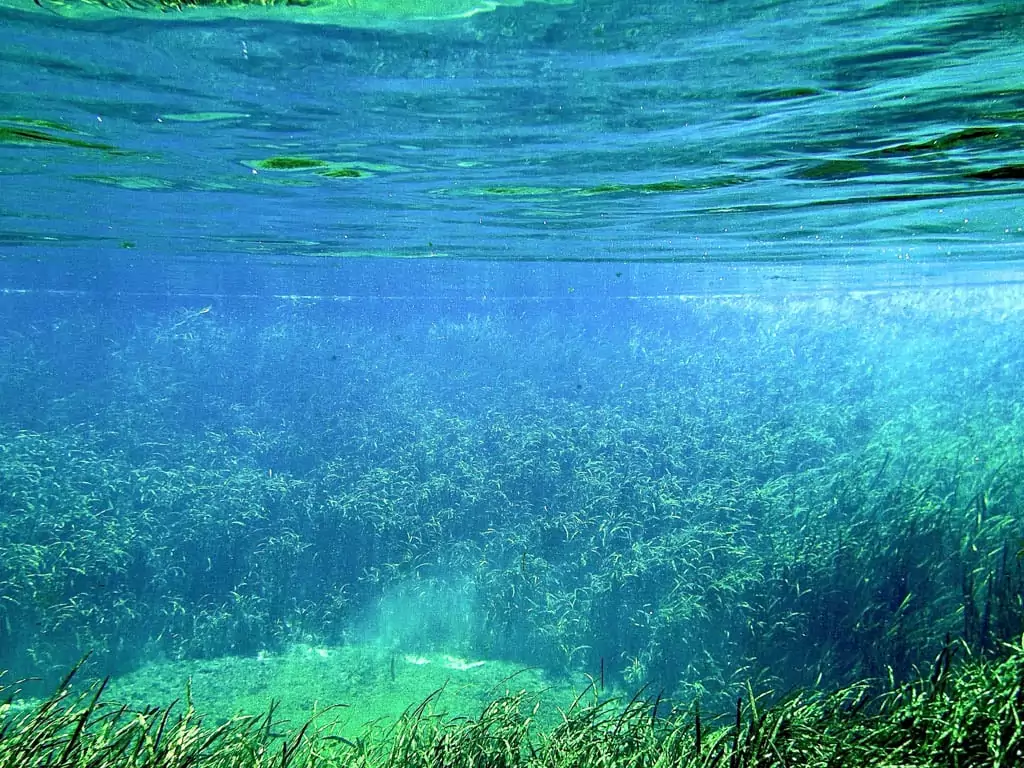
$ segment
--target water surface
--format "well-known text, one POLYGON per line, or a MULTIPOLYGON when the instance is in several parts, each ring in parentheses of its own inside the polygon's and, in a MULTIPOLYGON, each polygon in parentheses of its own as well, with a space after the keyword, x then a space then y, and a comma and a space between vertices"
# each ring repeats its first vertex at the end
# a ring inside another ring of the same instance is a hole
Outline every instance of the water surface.
POLYGON ((5 93, 0 102, 1 255, 8 264, 41 258, 49 269, 108 273, 115 279, 189 262, 188 276, 210 264, 258 271, 289 259, 304 265, 362 257, 560 261, 870 264, 906 275, 902 261, 928 264, 1005 262, 1017 259, 1022 240, 1024 14, 1011 4, 992 2, 618 2, 591 0, 559 5, 527 4, 450 20, 408 20, 362 27, 301 23, 315 18, 299 9, 269 17, 261 11, 136 13, 126 9, 95 20, 63 18, 58 7, 9 0, 2 21, 5 93))

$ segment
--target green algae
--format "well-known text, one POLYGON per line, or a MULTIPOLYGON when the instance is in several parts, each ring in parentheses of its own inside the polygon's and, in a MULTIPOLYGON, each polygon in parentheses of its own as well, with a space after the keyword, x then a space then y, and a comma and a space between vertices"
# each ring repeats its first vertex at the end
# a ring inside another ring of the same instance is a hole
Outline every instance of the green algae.
POLYGON ((394 172, 402 170, 399 166, 355 161, 349 162, 331 161, 299 155, 292 156, 275 156, 259 160, 244 161, 243 165, 254 170, 286 174, 308 172, 328 179, 352 179, 369 177, 381 172, 394 172))
POLYGON ((1024 180, 1024 164, 1011 164, 965 174, 965 178, 977 180, 991 181, 994 180, 1024 180))
POLYGON ((802 86, 796 86, 794 87, 783 87, 751 92, 744 94, 747 98, 757 102, 771 102, 788 101, 819 96, 826 93, 818 88, 802 86))
POLYGON ((328 162, 321 160, 298 156, 278 156, 256 161, 246 162, 245 165, 256 170, 269 171, 300 171, 328 167, 328 162))
POLYGON ((369 173, 352 167, 340 167, 320 172, 317 174, 328 178, 358 178, 369 175, 369 173))
POLYGON ((813 164, 796 171, 791 175, 795 178, 807 180, 839 180, 867 174, 869 170, 869 165, 863 161, 850 159, 832 159, 813 164))
POLYGON ((12 115, 8 116, 0 116, 0 123, 10 123, 61 132, 70 133, 79 133, 72 127, 67 124, 45 119, 33 118, 17 115, 12 115))
POLYGON ((62 146, 83 149, 92 149, 106 151, 115 151, 116 147, 109 144, 78 139, 28 127, 19 127, 7 125, 0 125, 0 145, 39 145, 62 146))
POLYGON ((880 154, 911 154, 952 150, 980 142, 985 142, 1007 137, 1008 129, 994 126, 977 126, 958 130, 923 141, 917 142, 906 142, 882 149, 880 154))
POLYGON ((587 195, 616 194, 637 194, 646 195, 651 194, 680 193, 722 188, 744 183, 743 179, 736 177, 722 177, 715 179, 670 180, 656 182, 638 183, 630 184, 618 183, 604 184, 580 190, 580 194, 587 195))

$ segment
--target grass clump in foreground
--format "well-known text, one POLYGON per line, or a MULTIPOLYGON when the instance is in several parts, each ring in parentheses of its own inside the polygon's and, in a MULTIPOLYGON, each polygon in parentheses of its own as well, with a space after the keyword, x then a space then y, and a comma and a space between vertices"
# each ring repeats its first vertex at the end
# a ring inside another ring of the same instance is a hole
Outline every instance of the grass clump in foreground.
POLYGON ((527 692, 507 693, 488 704, 477 718, 452 718, 433 712, 433 695, 385 729, 371 728, 354 740, 324 735, 314 720, 286 734, 275 724, 273 707, 264 715, 235 717, 215 727, 203 723, 187 696, 184 706, 155 707, 136 712, 103 700, 104 684, 75 695, 68 677, 49 701, 30 709, 18 708, 9 686, 0 690, 8 698, 0 707, 0 768, 143 766, 167 768, 325 766, 456 767, 485 766, 691 766, 733 768, 740 766, 1015 766, 1024 760, 1024 641, 1006 647, 997 659, 970 658, 952 665, 955 646, 946 646, 929 674, 876 695, 866 683, 831 692, 802 691, 765 707, 751 689, 738 698, 735 715, 711 721, 701 716, 699 705, 664 713, 660 700, 637 696, 625 704, 584 694, 564 713, 558 725, 543 731, 534 722, 539 702, 527 692))

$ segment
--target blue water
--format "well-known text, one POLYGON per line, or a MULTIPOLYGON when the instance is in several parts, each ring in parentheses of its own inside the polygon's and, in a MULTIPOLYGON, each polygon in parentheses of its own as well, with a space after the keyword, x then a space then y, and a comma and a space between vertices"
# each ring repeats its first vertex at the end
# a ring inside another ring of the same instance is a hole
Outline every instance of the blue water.
POLYGON ((734 269, 635 271, 625 295, 759 289, 770 276, 810 287, 1011 280, 1024 238, 1021 205, 1024 122, 1024 13, 1011 4, 995 2, 745 2, 628 3, 592 0, 557 6, 530 4, 456 20, 409 22, 383 30, 230 18, 192 21, 187 12, 145 17, 127 12, 96 21, 66 19, 32 5, 0 11, 4 88, 0 111, 5 128, 25 127, 24 119, 58 124, 38 129, 57 142, 6 137, 0 148, 2 287, 319 294, 441 292, 454 279, 457 294, 543 295, 601 275, 593 289, 616 291, 613 270, 554 268, 551 262, 682 262, 734 269), (361 170, 362 178, 329 178, 310 171, 257 170, 252 164, 285 155, 361 170), (379 265, 368 259, 515 261, 513 267, 379 265), (996 262, 995 272, 974 268, 996 262))
POLYGON ((766 669, 783 689, 827 676, 826 684, 923 668, 951 634, 981 653, 1020 632, 1022 570, 1008 571, 1022 536, 1021 478, 1024 209, 1024 9, 1007 2, 739 1, 529 3, 455 19, 354 25, 305 23, 302 12, 137 12, 118 2, 95 17, 70 18, 71 2, 0 0, 0 599, 0 666, 56 679, 88 649, 117 671, 157 657, 252 656, 297 641, 348 642, 382 604, 432 578, 475 604, 436 605, 430 595, 394 610, 410 619, 409 652, 436 621, 465 613, 472 637, 438 638, 475 654, 553 669, 672 686, 715 680, 729 709, 733 676, 766 669))

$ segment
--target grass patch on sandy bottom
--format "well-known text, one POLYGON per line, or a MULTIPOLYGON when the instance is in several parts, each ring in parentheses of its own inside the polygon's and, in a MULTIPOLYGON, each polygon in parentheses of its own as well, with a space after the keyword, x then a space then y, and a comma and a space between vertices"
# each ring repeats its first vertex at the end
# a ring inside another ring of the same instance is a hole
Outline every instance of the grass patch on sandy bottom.
MULTIPOLYGON (((150 663, 127 675, 109 680, 103 698, 140 709, 168 706, 172 701, 185 702, 189 695, 196 712, 207 723, 219 725, 239 716, 264 714, 274 705, 275 733, 297 729, 312 718, 323 733, 354 739, 371 727, 383 729, 395 723, 404 712, 431 697, 430 710, 453 717, 477 717, 496 697, 525 690, 543 703, 537 714, 539 725, 558 723, 560 709, 566 709, 591 681, 582 674, 573 679, 553 680, 541 671, 499 661, 471 659, 441 652, 417 653, 390 650, 376 644, 355 644, 333 647, 296 644, 281 654, 261 653, 255 656, 150 663)), ((82 688, 88 681, 80 680, 76 687, 82 688)))
MULTIPOLYGON (((486 689, 491 692, 483 707, 465 716, 435 714, 442 700, 429 694, 418 707, 408 707, 397 720, 349 739, 310 722, 286 724, 279 721, 287 709, 314 708, 309 699, 317 690, 302 691, 298 683, 315 686, 346 667, 344 653, 334 660, 312 649, 294 648, 273 672, 275 662, 223 661, 206 674, 212 677, 235 664, 261 664, 273 671, 263 685, 254 677, 224 675, 222 694, 234 703, 262 701, 275 677, 290 668, 306 676, 280 690, 297 692, 265 715, 237 715, 221 722, 202 717, 190 703, 175 709, 157 706, 129 707, 109 702, 145 683, 145 675, 117 682, 109 692, 97 684, 75 693, 65 683, 52 698, 29 707, 0 703, 0 768, 112 768, 116 766, 239 768, 305 766, 415 767, 498 766, 544 767, 595 766, 738 768, 752 766, 848 766, 853 767, 1016 766, 1024 759, 1024 645, 1008 646, 1000 659, 952 661, 959 645, 945 647, 932 670, 913 682, 883 691, 862 683, 832 692, 798 692, 769 705, 750 688, 738 698, 735 718, 715 723, 704 722, 697 707, 659 715, 659 699, 612 700, 583 696, 561 714, 556 728, 544 729, 536 722, 537 700, 501 682, 504 692, 484 688, 487 664, 472 666, 468 661, 449 671, 481 675, 480 684, 455 686, 442 665, 409 663, 419 671, 403 682, 391 696, 396 701, 445 677, 460 709, 472 709, 486 689), (238 684, 250 686, 238 699, 238 684)), ((357 711, 382 715, 389 709, 368 690, 357 711)), ((210 707, 217 698, 203 683, 195 698, 207 696, 210 707)), ((144 691, 160 697, 159 688, 144 691)), ((338 690, 353 690, 344 682, 338 690)))

